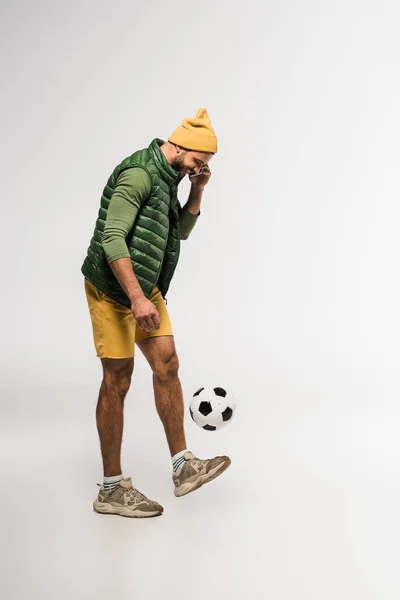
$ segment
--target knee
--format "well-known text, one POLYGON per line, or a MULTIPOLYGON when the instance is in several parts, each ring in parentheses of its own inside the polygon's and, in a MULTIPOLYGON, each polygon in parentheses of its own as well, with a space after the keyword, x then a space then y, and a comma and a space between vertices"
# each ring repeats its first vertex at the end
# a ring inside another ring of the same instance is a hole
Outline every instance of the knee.
POLYGON ((133 364, 129 364, 116 368, 114 364, 108 369, 109 365, 105 365, 104 371, 103 382, 104 387, 114 393, 117 393, 120 398, 123 399, 129 390, 133 371, 133 364))
POLYGON ((121 376, 117 377, 114 378, 114 380, 113 385, 119 396, 123 399, 129 391, 131 383, 131 375, 127 374, 121 374, 121 376))
POLYGON ((103 381, 103 385, 107 391, 111 392, 118 395, 123 400, 129 390, 131 382, 131 376, 127 374, 122 374, 118 375, 114 373, 109 374, 105 374, 103 381))
POLYGON ((177 376, 179 369, 179 360, 176 352, 175 352, 163 358, 158 360, 153 366, 153 372, 155 376, 161 379, 166 379, 177 376))

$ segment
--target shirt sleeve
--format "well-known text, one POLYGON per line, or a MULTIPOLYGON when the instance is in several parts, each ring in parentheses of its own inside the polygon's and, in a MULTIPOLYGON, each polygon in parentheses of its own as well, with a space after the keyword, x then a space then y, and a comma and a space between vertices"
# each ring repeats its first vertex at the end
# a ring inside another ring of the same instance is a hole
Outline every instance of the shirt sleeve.
POLYGON ((186 240, 189 236, 196 224, 199 216, 200 216, 200 212, 196 215, 190 213, 186 205, 182 209, 180 216, 180 236, 182 240, 186 240))
POLYGON ((133 226, 138 212, 150 195, 151 191, 151 183, 149 175, 143 168, 137 167, 133 167, 122 171, 117 180, 115 189, 112 195, 108 209, 105 226, 102 237, 102 243, 108 263, 110 263, 121 258, 129 258, 130 256, 126 242, 126 238, 133 226))

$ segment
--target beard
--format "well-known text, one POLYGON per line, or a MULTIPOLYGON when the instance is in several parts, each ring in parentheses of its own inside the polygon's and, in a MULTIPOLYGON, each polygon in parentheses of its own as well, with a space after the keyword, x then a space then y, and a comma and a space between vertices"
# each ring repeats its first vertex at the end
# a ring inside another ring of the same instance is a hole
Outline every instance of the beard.
POLYGON ((171 164, 172 168, 179 173, 184 176, 187 174, 191 175, 189 174, 193 173, 193 171, 185 166, 185 154, 181 155, 175 158, 175 159, 171 164))
POLYGON ((176 172, 181 173, 184 171, 184 163, 183 158, 179 157, 181 158, 176 158, 171 164, 171 166, 176 172))

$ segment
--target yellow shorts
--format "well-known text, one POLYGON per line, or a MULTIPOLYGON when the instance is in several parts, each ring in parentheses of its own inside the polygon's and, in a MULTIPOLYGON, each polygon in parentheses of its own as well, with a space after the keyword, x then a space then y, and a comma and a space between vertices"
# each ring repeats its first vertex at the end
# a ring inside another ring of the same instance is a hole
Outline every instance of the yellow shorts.
POLYGON ((166 304, 157 286, 155 287, 149 300, 153 302, 160 315, 160 328, 152 332, 147 332, 137 326, 131 310, 108 296, 84 278, 85 290, 92 323, 94 343, 98 358, 129 358, 134 357, 135 343, 148 338, 169 335, 173 335, 171 324, 166 304))

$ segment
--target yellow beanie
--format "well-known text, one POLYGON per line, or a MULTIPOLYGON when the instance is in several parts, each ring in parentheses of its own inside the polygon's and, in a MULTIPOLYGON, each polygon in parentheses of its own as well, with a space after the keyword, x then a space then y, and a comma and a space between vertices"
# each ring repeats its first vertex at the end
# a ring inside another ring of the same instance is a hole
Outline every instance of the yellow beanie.
POLYGON ((174 144, 176 144, 190 150, 201 152, 217 153, 217 138, 213 129, 206 108, 200 108, 197 112, 194 118, 185 118, 182 123, 167 140, 174 144))

